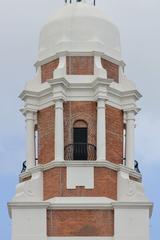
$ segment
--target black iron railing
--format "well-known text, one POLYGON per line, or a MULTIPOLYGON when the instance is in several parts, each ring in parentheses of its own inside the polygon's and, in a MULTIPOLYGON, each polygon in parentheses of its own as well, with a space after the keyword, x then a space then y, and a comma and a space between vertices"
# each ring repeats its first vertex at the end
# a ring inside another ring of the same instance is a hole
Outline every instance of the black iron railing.
POLYGON ((66 146, 65 145, 64 152, 64 156, 65 160, 96 160, 96 146, 91 144, 80 143, 76 143, 74 144, 70 144, 66 146))

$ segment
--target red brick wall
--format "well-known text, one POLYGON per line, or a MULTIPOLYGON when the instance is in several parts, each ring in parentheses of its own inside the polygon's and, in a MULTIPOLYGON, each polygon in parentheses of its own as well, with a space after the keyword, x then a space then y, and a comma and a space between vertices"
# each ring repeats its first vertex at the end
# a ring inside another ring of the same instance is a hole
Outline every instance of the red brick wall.
MULTIPOLYGON (((73 143, 73 129, 74 123, 78 120, 84 120, 88 125, 88 143, 96 145, 96 137, 97 117, 96 102, 65 102, 64 105, 64 138, 65 146, 69 144, 73 143)), ((107 160, 111 161, 118 164, 123 162, 123 112, 120 110, 115 108, 108 105, 106 108, 106 126, 107 130, 106 139, 106 150, 107 160)), ((54 129, 55 117, 54 106, 38 111, 38 126, 39 142, 38 146, 39 158, 39 163, 47 163, 50 161, 54 160, 54 129)))
POLYGON ((119 66, 107 60, 103 59, 101 59, 102 65, 104 69, 106 69, 108 76, 108 78, 114 79, 114 81, 119 82, 119 66))
POLYGON ((55 115, 54 106, 50 106, 52 107, 49 107, 39 111, 38 114, 37 118, 38 124, 38 159, 40 164, 44 164, 54 160, 55 156, 54 155, 54 135, 55 125, 54 127, 55 119, 55 115))
POLYGON ((43 180, 44 188, 44 200, 50 199, 50 198, 63 196, 64 197, 74 196, 93 197, 107 197, 116 200, 117 198, 117 172, 106 168, 101 167, 95 168, 94 173, 94 178, 95 184, 94 189, 84 189, 83 187, 79 187, 76 189, 66 189, 66 169, 67 168, 64 167, 60 168, 55 168, 48 170, 44 172, 44 182, 43 180))
POLYGON ((93 75, 94 73, 94 57, 92 56, 68 56, 67 59, 67 74, 70 75, 93 75))
POLYGON ((114 234, 114 211, 112 210, 48 210, 47 213, 47 235, 50 236, 113 236, 114 234))
POLYGON ((107 104, 106 111, 106 127, 107 131, 106 138, 106 152, 107 160, 117 164, 122 164, 123 162, 123 111, 120 110, 115 108, 108 105, 107 104))
POLYGON ((54 70, 58 67, 59 61, 59 59, 56 59, 46 64, 44 64, 41 68, 41 81, 42 83, 48 80, 53 78, 53 74, 54 70))
POLYGON ((92 102, 88 101, 86 102, 81 101, 83 102, 65 102, 64 105, 64 142, 65 146, 73 143, 73 127, 75 122, 79 120, 81 120, 85 121, 88 125, 88 143, 95 145, 96 145, 96 135, 97 115, 97 111, 96 106, 97 106, 96 102, 92 102))

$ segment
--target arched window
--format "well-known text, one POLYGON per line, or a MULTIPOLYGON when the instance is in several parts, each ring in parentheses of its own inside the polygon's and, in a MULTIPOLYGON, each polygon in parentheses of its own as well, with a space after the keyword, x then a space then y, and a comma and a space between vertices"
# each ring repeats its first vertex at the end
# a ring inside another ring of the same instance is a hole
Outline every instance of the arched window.
POLYGON ((73 150, 73 154, 74 160, 87 160, 88 158, 87 148, 88 140, 88 125, 85 121, 81 120, 79 120, 75 122, 73 126, 73 145, 74 149, 73 150))

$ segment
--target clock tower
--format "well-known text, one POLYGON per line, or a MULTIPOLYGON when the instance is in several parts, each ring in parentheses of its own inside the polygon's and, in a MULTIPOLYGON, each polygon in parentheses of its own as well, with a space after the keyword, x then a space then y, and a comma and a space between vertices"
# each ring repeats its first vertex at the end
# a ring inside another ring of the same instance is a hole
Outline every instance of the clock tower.
POLYGON ((141 174, 134 156, 134 145, 135 117, 139 110, 136 103, 141 97, 133 82, 128 79, 124 72, 125 64, 121 56, 120 37, 118 29, 95 5, 95 0, 91 5, 85 1, 65 1, 64 7, 59 11, 45 24, 40 33, 39 50, 36 65, 37 73, 33 80, 28 81, 20 96, 24 104, 22 111, 26 124, 26 160, 23 165, 23 169, 20 175, 15 195, 8 205, 10 216, 12 220, 12 240, 122 240, 149 240, 149 222, 152 211, 152 205, 147 198, 144 192, 141 174))

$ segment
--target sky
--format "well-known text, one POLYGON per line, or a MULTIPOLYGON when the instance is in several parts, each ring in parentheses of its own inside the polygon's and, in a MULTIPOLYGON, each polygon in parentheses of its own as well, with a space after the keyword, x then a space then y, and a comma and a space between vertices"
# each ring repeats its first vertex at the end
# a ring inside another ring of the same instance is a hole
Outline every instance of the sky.
MULTIPOLYGON (((11 200, 15 192, 15 188, 18 181, 18 175, 20 172, 22 163, 25 159, 25 125, 24 118, 19 110, 23 105, 18 96, 24 88, 26 81, 32 79, 35 74, 35 69, 33 65, 36 61, 38 50, 39 33, 43 25, 47 21, 48 17, 54 14, 63 4, 64 0, 0 0, 0 105, 0 202, 0 239, 7 240, 11 240, 11 224, 7 210, 7 202, 11 200)), ((137 115, 136 124, 136 158, 139 162, 139 166, 143 176, 143 182, 147 196, 154 204, 153 214, 150 226, 151 234, 150 240, 158 240, 160 225, 160 190, 159 186, 160 180, 160 143, 159 139, 160 133, 160 0, 97 0, 97 6, 102 9, 109 18, 118 26, 121 36, 122 55, 124 60, 127 65, 125 71, 128 78, 136 83, 138 90, 142 93, 143 97, 138 104, 142 111, 137 115)))

